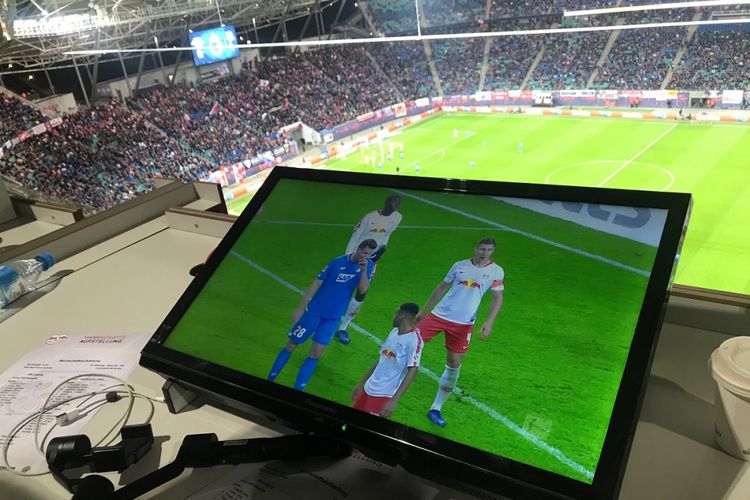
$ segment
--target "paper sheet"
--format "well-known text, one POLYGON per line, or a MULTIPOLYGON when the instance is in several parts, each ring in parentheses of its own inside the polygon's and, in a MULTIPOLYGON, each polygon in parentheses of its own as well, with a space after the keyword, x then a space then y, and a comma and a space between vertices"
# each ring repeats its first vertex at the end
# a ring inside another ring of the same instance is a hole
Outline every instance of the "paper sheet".
MULTIPOLYGON (((0 452, 5 444, 9 432, 27 416, 39 410, 46 399, 57 385, 66 379, 76 375, 91 373, 111 375, 126 380, 137 364, 140 352, 150 336, 142 335, 118 336, 95 335, 81 336, 55 335, 50 337, 38 348, 28 353, 0 376, 0 452)), ((34 446, 35 419, 14 437, 9 449, 8 462, 14 469, 29 474, 44 472, 48 470, 44 456, 34 446)), ((114 379, 90 377, 73 381, 57 392, 51 402, 60 401, 77 395, 105 389, 118 383, 114 379)), ((57 408, 42 418, 39 434, 40 442, 55 422, 55 416, 82 403, 82 398, 57 408)), ((94 412, 85 417, 65 427, 56 426, 47 440, 60 435, 79 434, 94 412)), ((6 464, 0 453, 0 469, 5 469, 6 464)), ((89 400, 86 404, 102 399, 104 394, 89 400)), ((126 400, 115 404, 126 405, 126 400)))
POLYGON ((435 487, 416 478, 402 469, 382 464, 355 452, 353 456, 343 460, 333 461, 324 459, 301 462, 284 462, 276 461, 263 464, 250 464, 237 467, 221 479, 210 484, 187 499, 191 500, 311 500, 315 499, 338 500, 348 499, 367 500, 381 500, 386 497, 401 500, 436 498, 438 491, 435 487))

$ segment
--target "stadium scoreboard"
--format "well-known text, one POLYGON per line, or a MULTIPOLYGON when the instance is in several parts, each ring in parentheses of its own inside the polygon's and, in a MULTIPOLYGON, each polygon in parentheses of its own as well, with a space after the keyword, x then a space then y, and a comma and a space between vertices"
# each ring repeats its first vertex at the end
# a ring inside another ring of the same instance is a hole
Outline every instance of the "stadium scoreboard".
POLYGON ((210 64, 238 57, 240 53, 237 44, 237 37, 234 27, 229 25, 218 28, 194 32, 189 34, 189 42, 191 47, 193 47, 193 58, 196 66, 210 64))

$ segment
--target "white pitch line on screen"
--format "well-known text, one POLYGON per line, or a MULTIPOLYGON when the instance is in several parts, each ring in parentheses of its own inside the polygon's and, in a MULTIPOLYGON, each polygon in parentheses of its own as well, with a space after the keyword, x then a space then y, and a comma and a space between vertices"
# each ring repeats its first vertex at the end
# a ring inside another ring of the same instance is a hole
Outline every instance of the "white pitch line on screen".
MULTIPOLYGON (((496 228, 475 226, 438 226, 416 225, 399 225, 398 230, 411 229, 446 230, 479 230, 483 231, 492 230, 496 230, 496 228)), ((314 222, 292 221, 282 221, 264 221, 256 223, 260 224, 295 225, 315 226, 330 227, 343 227, 353 229, 354 225, 350 223, 334 223, 314 222)))
POLYGON ((597 185, 596 187, 601 187, 617 175, 641 156, 647 152, 651 148, 678 126, 678 123, 675 123, 667 130, 661 134, 655 139, 640 151, 611 174, 597 185))
MULTIPOLYGON (((412 198, 427 204, 483 223, 492 226, 493 228, 515 233, 546 244, 586 257, 644 276, 649 276, 650 272, 627 265, 605 257, 550 240, 534 234, 501 224, 491 220, 451 207, 433 201, 398 189, 392 189, 392 191, 402 196, 412 198)), ((502 201, 501 197, 496 199, 502 201)))
MULTIPOLYGON (((560 450, 552 446, 492 408, 471 396, 462 394, 461 390, 457 386, 453 391, 475 407, 541 449, 554 457, 559 461, 589 479, 593 478, 594 474, 591 470, 569 458, 560 450)), ((303 291, 276 274, 237 252, 231 249, 230 254, 267 276, 273 279, 298 295, 304 295, 303 291)), ((382 345, 383 340, 355 323, 350 323, 351 327, 378 345, 382 345)), ((421 365, 419 370, 430 378, 439 383, 440 377, 434 372, 421 365)))

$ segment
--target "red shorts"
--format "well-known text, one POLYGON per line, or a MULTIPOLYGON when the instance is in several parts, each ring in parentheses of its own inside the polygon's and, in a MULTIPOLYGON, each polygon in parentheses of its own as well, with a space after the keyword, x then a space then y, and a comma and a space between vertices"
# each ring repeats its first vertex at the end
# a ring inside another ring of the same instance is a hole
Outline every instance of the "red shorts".
POLYGON ((452 322, 441 318, 432 313, 430 313, 417 324, 422 339, 427 343, 440 332, 445 332, 445 343, 448 351, 461 354, 465 353, 468 349, 470 343, 474 325, 466 325, 452 322))
POLYGON ((375 415, 379 416, 384 406, 390 401, 390 397, 369 396, 363 389, 362 391, 353 405, 353 408, 375 415))

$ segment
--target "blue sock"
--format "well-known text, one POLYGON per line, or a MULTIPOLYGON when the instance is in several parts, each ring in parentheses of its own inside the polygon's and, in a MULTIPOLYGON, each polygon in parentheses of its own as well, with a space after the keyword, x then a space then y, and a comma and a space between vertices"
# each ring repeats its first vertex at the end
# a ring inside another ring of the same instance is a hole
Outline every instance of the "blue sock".
POLYGON ((294 388, 303 392, 316 367, 318 362, 318 359, 308 357, 303 363, 299 370, 296 382, 294 388))
POLYGON ((290 357, 292 352, 282 348, 277 357, 272 367, 270 372, 267 377, 267 380, 271 381, 275 381, 275 380, 288 361, 290 357))

